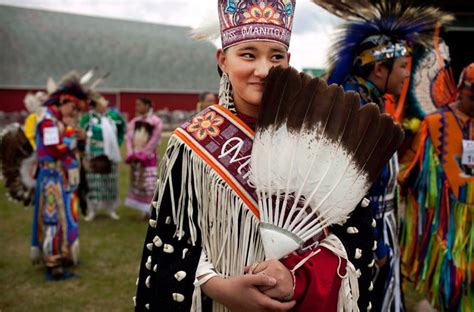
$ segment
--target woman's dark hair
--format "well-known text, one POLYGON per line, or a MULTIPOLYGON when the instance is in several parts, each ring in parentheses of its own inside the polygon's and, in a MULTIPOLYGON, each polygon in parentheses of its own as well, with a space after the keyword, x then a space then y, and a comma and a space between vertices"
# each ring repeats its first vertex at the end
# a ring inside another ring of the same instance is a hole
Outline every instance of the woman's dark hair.
POLYGON ((140 97, 137 99, 149 107, 152 107, 152 102, 149 98, 145 97, 140 97))
POLYGON ((204 101, 207 95, 209 94, 213 94, 212 92, 208 91, 203 91, 205 92, 201 92, 198 97, 198 98, 200 102, 204 101))

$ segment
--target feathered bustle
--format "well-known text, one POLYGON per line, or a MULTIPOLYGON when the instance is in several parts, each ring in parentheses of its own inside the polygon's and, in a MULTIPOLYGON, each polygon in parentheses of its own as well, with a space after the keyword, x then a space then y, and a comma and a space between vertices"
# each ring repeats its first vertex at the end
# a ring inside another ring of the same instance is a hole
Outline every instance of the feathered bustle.
MULTIPOLYGON (((25 176, 21 169, 25 162, 31 165, 31 161, 28 160, 33 154, 33 148, 29 142, 19 124, 14 123, 6 127, 0 135, 0 158, 1 172, 5 181, 5 185, 9 193, 13 199, 20 201, 27 205, 31 203, 33 196, 33 188, 30 181, 24 181, 25 176)), ((26 173, 30 174, 33 172, 28 172, 26 173)))
POLYGON ((353 92, 344 92, 342 88, 336 85, 328 85, 320 78, 311 79, 308 75, 298 73, 294 68, 273 68, 268 75, 257 125, 251 161, 251 180, 257 191, 261 220, 261 233, 266 252, 267 258, 278 258, 286 255, 329 225, 344 222, 365 194, 381 169, 380 165, 387 162, 401 143, 403 133, 399 125, 395 125, 390 116, 380 113, 377 105, 371 104, 360 107, 359 96, 353 92))

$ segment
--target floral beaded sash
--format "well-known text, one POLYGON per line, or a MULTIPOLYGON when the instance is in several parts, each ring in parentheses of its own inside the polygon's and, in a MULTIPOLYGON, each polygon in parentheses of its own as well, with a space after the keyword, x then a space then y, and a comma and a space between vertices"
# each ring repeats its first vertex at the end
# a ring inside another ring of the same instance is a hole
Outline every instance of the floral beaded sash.
POLYGON ((250 173, 250 164, 251 154, 255 133, 240 119, 227 109, 220 105, 213 105, 204 110, 183 124, 174 131, 174 135, 190 148, 206 162, 236 193, 256 216, 259 216, 257 201, 257 196, 254 188, 248 184, 248 180, 250 173))

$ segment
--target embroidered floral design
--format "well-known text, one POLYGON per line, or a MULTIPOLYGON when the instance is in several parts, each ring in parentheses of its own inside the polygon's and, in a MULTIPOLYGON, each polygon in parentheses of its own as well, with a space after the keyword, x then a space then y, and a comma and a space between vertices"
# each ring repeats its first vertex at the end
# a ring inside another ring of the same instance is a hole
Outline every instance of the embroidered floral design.
POLYGON ((243 21, 244 24, 253 23, 265 23, 270 24, 281 25, 280 17, 281 17, 280 13, 276 11, 274 7, 262 1, 257 5, 253 5, 255 6, 250 7, 248 12, 244 12, 243 15, 245 19, 243 21))
POLYGON ((282 44, 288 47, 290 39, 294 12, 295 0, 219 0, 219 16, 221 31, 222 48, 225 48, 243 41, 261 40, 274 41, 282 44))
POLYGON ((191 124, 187 127, 187 131, 193 134, 196 139, 200 141, 204 140, 208 135, 212 137, 219 135, 220 131, 219 126, 223 124, 225 120, 221 116, 217 116, 217 115, 214 111, 210 111, 204 114, 194 117, 191 124))

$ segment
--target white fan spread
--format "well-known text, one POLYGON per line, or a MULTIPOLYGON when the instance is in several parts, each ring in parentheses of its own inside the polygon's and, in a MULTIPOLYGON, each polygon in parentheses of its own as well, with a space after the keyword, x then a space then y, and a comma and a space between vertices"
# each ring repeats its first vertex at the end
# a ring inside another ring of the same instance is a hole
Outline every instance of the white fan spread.
POLYGON ((279 259, 300 248, 305 242, 319 233, 327 226, 344 223, 366 193, 380 170, 403 141, 403 133, 399 125, 395 125, 391 118, 385 114, 380 114, 378 107, 374 103, 360 107, 358 95, 352 92, 344 92, 341 87, 334 85, 328 87, 324 81, 318 78, 313 79, 292 69, 273 68, 267 78, 260 115, 258 119, 251 160, 251 182, 257 191, 260 216, 260 232, 267 259, 279 259))

